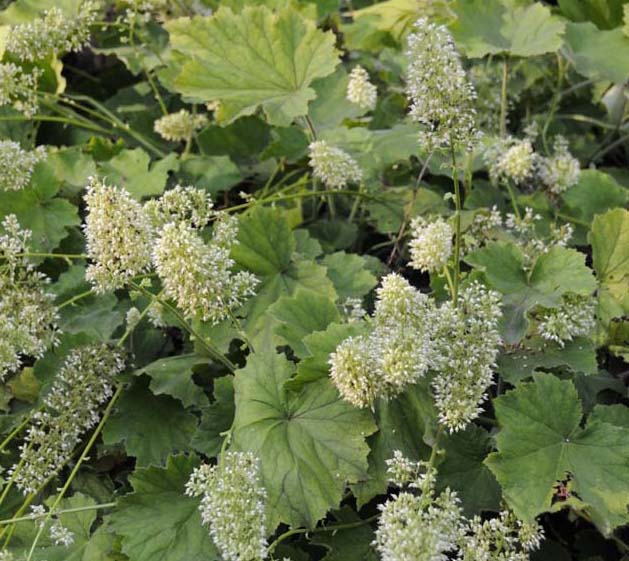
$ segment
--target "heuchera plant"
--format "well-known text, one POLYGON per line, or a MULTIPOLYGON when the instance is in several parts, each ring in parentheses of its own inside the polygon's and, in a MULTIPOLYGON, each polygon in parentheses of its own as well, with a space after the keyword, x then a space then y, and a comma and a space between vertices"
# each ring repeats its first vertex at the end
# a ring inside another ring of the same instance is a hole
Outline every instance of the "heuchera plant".
POLYGON ((627 560, 629 553, 629 416, 626 384, 629 359, 629 94, 629 10, 619 2, 474 0, 288 1, 196 0, 15 0, 0 7, 0 561, 464 561, 627 560))

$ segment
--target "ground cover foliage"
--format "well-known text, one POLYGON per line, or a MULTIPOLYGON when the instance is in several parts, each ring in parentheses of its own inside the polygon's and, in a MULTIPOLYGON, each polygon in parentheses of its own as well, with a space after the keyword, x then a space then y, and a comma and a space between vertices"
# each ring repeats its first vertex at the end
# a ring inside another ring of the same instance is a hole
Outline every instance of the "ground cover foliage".
POLYGON ((0 3, 0 66, 0 561, 252 561, 260 559, 346 561, 541 561, 629 559, 629 418, 626 386, 629 369, 629 89, 629 5, 621 0, 403 0, 367 1, 18 0, 0 3))

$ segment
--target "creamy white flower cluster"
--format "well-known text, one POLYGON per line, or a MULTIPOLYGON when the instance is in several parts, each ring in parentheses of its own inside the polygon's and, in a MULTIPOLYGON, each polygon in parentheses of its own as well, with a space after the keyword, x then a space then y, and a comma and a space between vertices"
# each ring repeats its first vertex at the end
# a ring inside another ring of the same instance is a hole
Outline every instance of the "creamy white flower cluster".
POLYGON ((554 140, 552 156, 545 158, 540 158, 538 165, 538 173, 541 180, 546 187, 554 194, 560 194, 576 184, 579 180, 580 176, 580 165, 578 160, 570 153, 567 140, 564 137, 557 135, 554 140))
POLYGON ((37 68, 33 68, 30 72, 26 72, 21 68, 13 63, 9 62, 5 63, 0 63, 0 107, 8 106, 30 118, 38 112, 37 88, 38 82, 41 75, 41 70, 37 68))
MULTIPOLYGON (((437 495, 434 489, 435 474, 428 479, 413 478, 413 473, 409 470, 402 484, 408 484, 408 488, 379 506, 381 514, 374 544, 380 554, 382 561, 446 561, 453 559, 464 561, 528 561, 530 552, 538 549, 543 538, 543 531, 537 523, 522 522, 509 511, 503 511, 495 518, 484 521, 477 516, 469 520, 464 517, 457 494, 448 488, 437 495)), ((390 476, 401 465, 402 472, 408 465, 413 467, 423 463, 406 460, 397 450, 393 459, 387 463, 395 469, 389 471, 390 476)), ((393 483, 401 485, 394 478, 393 483)))
POLYGON ((377 100, 377 87, 370 82, 368 74, 364 68, 360 66, 355 66, 350 73, 346 96, 349 101, 357 105, 363 109, 372 110, 375 108, 377 100))
POLYGON ((362 177, 362 171, 355 160, 348 154, 344 151, 336 147, 330 146, 324 139, 310 143, 309 148, 309 163, 313 170, 313 175, 324 183, 329 189, 340 189, 344 187, 349 183, 357 183, 361 181, 362 177))
MULTIPOLYGON (((234 262, 230 256, 231 248, 237 241, 237 218, 212 210, 212 201, 204 191, 190 187, 177 186, 166 192, 158 199, 150 201, 143 206, 122 189, 107 185, 98 179, 91 179, 85 199, 89 211, 84 227, 89 258, 94 262, 88 267, 86 276, 98 293, 123 288, 130 279, 154 266, 163 284, 166 296, 175 300, 186 316, 216 323, 229 316, 230 310, 240 305, 253 294, 258 281, 254 275, 245 271, 233 273, 234 262), (215 219, 212 239, 207 243, 199 232, 211 220, 215 219)), ((151 318, 156 318, 154 309, 151 318)))
POLYGON ((433 367, 436 372, 433 382, 435 401, 441 423, 451 431, 461 430, 482 411, 481 405, 485 401, 487 389, 492 383, 495 364, 501 339, 499 334, 498 323, 501 316, 500 298, 497 292, 488 290, 478 283, 473 283, 462 289, 457 307, 449 302, 443 304, 440 309, 441 315, 435 339, 438 351, 436 360, 433 367))
POLYGON ((534 129, 531 134, 522 139, 510 137, 496 141, 484 153, 485 162, 488 167, 491 180, 495 183, 506 181, 512 181, 515 185, 533 187, 538 181, 552 193, 559 194, 573 186, 579 181, 580 173, 580 162, 570 154, 567 141, 564 137, 557 135, 554 140, 553 153, 550 157, 546 157, 534 151, 533 143, 536 133, 534 129))
POLYGON ((414 32, 409 35, 406 55, 408 62, 406 82, 407 95, 410 101, 410 117, 426 127, 420 137, 420 144, 428 150, 455 145, 471 151, 477 142, 479 135, 475 125, 476 114, 473 106, 476 98, 476 92, 468 80, 452 38, 446 27, 429 23, 427 19, 421 18, 415 23, 414 32))
POLYGON ((490 179, 495 183, 503 181, 511 181, 518 185, 524 184, 533 178, 536 164, 536 156, 531 138, 518 139, 514 137, 508 137, 492 144, 486 151, 484 155, 485 162, 489 169, 490 179))
POLYGON ((88 42, 90 35, 90 27, 96 20, 99 7, 97 3, 89 0, 81 3, 77 14, 72 17, 66 17, 59 8, 53 7, 45 12, 42 16, 29 22, 13 26, 9 30, 5 45, 7 50, 19 57, 22 61, 31 62, 66 53, 80 50, 88 42))
POLYGON ((399 275, 392 273, 384 278, 377 292, 377 300, 373 317, 369 318, 370 330, 366 335, 351 337, 342 342, 330 356, 331 378, 343 398, 357 407, 373 407, 376 397, 391 398, 399 394, 409 385, 419 380, 426 372, 434 360, 434 346, 432 335, 437 316, 436 309, 428 297, 418 291, 399 275))
POLYGON ((49 529, 49 535, 54 544, 58 546, 68 547, 75 543, 75 537, 74 533, 67 528, 62 525, 60 521, 57 519, 53 521, 53 522, 49 529))
POLYGON ((174 299, 187 317, 198 317, 204 321, 217 323, 227 317, 230 310, 242 304, 249 296, 253 295, 257 281, 256 277, 246 271, 232 272, 234 262, 230 257, 230 252, 237 235, 237 221, 235 217, 220 214, 214 225, 214 236, 207 244, 196 231, 184 222, 165 224, 156 242, 153 254, 155 268, 163 283, 166 296, 174 299))
POLYGON ((421 217, 417 217, 411 221, 411 239, 409 243, 410 259, 409 265, 418 270, 431 273, 441 271, 448 261, 452 253, 452 241, 454 233, 448 222, 439 218, 430 223, 421 217))
POLYGON ((31 151, 22 149, 19 143, 9 140, 4 140, 0 142, 0 190, 13 191, 21 190, 29 184, 35 165, 46 159, 46 150, 42 145, 31 151))
POLYGON ((88 213, 83 228, 87 243, 87 253, 92 262, 87 268, 86 277, 96 292, 102 293, 124 287, 131 278, 147 270, 150 265, 152 246, 152 229, 142 205, 131 197, 127 191, 116 186, 110 185, 92 176, 89 181, 84 199, 88 213))
POLYGON ((478 415, 488 387, 492 381, 494 364, 500 342, 497 323, 500 316, 499 297, 497 293, 486 289, 477 283, 473 283, 461 290, 459 307, 446 302, 439 307, 429 298, 412 287, 405 279, 394 273, 385 277, 380 288, 373 317, 369 318, 367 334, 351 337, 342 342, 330 356, 330 376, 342 397, 357 407, 372 407, 377 397, 388 399, 398 395, 430 370, 434 370, 433 387, 440 420, 449 431, 459 431, 478 415))
POLYGON ((125 363, 121 353, 104 345, 83 346, 72 350, 65 359, 48 394, 44 398, 44 409, 35 413, 21 450, 21 460, 12 469, 17 487, 26 494, 35 492, 69 460, 75 447, 79 442, 82 434, 97 424, 100 418, 99 407, 111 397, 113 384, 116 376, 124 369, 125 363))
POLYGON ((246 452, 234 452, 228 451, 221 458, 218 466, 203 465, 194 470, 186 487, 186 494, 192 497, 201 496, 201 503, 199 509, 204 524, 208 525, 210 534, 223 559, 227 561, 261 561, 267 557, 266 492, 261 482, 259 460, 254 454, 246 452))
POLYGON ((542 338, 548 341, 556 342, 559 346, 563 347, 567 341, 571 341, 576 337, 589 335, 596 325, 596 300, 592 297, 587 297, 569 293, 564 295, 561 306, 556 308, 542 308, 536 313, 537 325, 537 331, 542 338))
POLYGON ((166 115, 155 121, 154 125, 154 129, 160 136, 166 140, 176 142, 190 139, 196 131, 200 129, 207 124, 207 117, 202 114, 198 114, 194 115, 185 109, 181 109, 179 112, 166 115))
POLYGON ((0 381, 9 373, 14 372, 21 366, 23 355, 39 359, 48 348, 58 343, 58 314, 54 303, 55 295, 46 290, 49 280, 45 275, 37 271, 23 254, 29 250, 28 243, 31 236, 31 231, 21 229, 16 217, 9 214, 3 221, 0 230, 0 381))
POLYGON ((147 201, 144 206, 146 212, 153 228, 159 229, 172 222, 179 223, 184 223, 192 228, 203 228, 208 224, 214 215, 213 208, 213 202, 206 191, 189 186, 178 185, 162 194, 160 198, 147 201))

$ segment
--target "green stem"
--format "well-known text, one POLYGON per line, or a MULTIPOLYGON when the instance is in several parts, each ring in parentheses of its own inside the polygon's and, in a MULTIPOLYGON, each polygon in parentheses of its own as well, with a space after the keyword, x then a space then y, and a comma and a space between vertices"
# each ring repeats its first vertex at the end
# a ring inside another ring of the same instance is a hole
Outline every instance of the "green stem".
POLYGON ((454 293, 454 285, 450 271, 447 265, 445 266, 444 267, 444 275, 445 277, 450 290, 450 294, 453 295, 454 293))
POLYGON ((457 306, 459 287, 461 278, 460 263, 461 241, 461 197, 455 149, 455 145, 452 138, 450 143, 453 172, 453 177, 455 196, 455 207, 456 211, 455 218, 455 236, 454 259, 454 271, 453 292, 452 297, 453 301, 457 306))
POLYGON ((31 419, 31 415, 29 415, 15 428, 11 432, 0 444, 0 453, 2 453, 6 447, 29 423, 31 419))
POLYGON ((560 101, 564 75, 564 67, 563 60, 560 54, 557 54, 557 63, 558 69, 557 82, 551 105, 542 131, 542 141, 545 149, 548 153, 547 136, 548 130, 555 116, 560 101))
MULTIPOLYGON (((56 512, 57 515, 61 515, 95 510, 102 510, 116 506, 115 501, 110 503, 106 503, 81 507, 77 507, 68 509, 63 509, 56 512)), ((0 520, 0 526, 8 525, 26 521, 31 521, 46 517, 47 513, 43 514, 37 514, 22 516, 4 520, 0 520)))
POLYGON ((78 301, 91 295, 93 291, 90 289, 72 297, 64 301, 55 307, 59 310, 69 305, 71 305, 78 301))
POLYGON ((508 180, 504 183, 506 183, 507 188, 515 215, 520 221, 521 217, 521 216, 517 202, 516 196, 510 181, 508 180))
POLYGON ((268 549, 268 553, 271 554, 281 542, 294 535, 328 532, 333 532, 346 529, 350 529, 360 527, 369 524, 378 519, 379 513, 366 519, 355 522, 343 524, 327 526, 323 526, 312 529, 301 528, 289 530, 281 535, 272 542, 268 549))
POLYGON ((508 71, 508 59, 506 54, 503 59, 502 72, 501 95, 500 118, 500 136, 504 138, 507 134, 507 93, 508 71))
POLYGON ((113 410, 114 406, 122 393, 123 385, 118 386, 104 412, 100 422, 93 433, 78 460, 49 510, 32 544, 26 561, 31 561, 34 552, 43 530, 68 490, 71 484, 96 441, 113 410))
POLYGON ((236 371, 236 366, 216 348, 212 344, 207 341, 192 327, 178 310, 165 301, 157 297, 140 285, 131 281, 130 286, 136 290, 142 293, 161 305, 177 318, 184 328, 187 331, 198 341, 213 358, 220 362, 232 373, 236 371))

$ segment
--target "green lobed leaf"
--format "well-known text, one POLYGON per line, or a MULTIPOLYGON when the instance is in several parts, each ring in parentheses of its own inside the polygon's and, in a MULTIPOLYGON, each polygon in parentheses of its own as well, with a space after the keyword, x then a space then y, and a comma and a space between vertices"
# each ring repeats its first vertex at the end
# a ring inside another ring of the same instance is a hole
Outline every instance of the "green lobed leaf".
POLYGON ((596 216, 592 224, 591 237, 593 264, 600 284, 599 297, 599 318, 606 323, 611 319, 629 313, 629 291, 627 287, 629 283, 629 211, 619 208, 610 211, 605 214, 596 216))
POLYGON ((175 83, 176 88, 183 94, 205 101, 219 100, 221 104, 220 116, 229 122, 240 116, 251 114, 261 105, 270 124, 287 126, 297 117, 308 113, 307 103, 316 97, 314 90, 310 87, 313 80, 332 73, 339 61, 334 46, 334 35, 317 30, 314 23, 305 19, 290 6, 274 13, 265 6, 249 6, 237 14, 223 6, 211 17, 182 18, 166 23, 173 47, 188 57, 175 83))
POLYGON ((566 28, 566 47, 564 51, 566 56, 573 64, 577 72, 593 80, 601 80, 610 81, 623 84, 629 74, 629 38, 624 35, 622 29, 600 30, 591 22, 584 23, 567 23, 566 28))
POLYGON ((377 285, 377 279, 366 267, 366 261, 365 257, 355 254, 350 254, 341 251, 326 255, 322 261, 328 271, 328 275, 332 281, 341 302, 349 298, 361 298, 371 291, 377 285))
POLYGON ((571 381, 563 381, 552 375, 537 373, 533 382, 524 384, 494 400, 497 419, 501 428, 496 438, 498 451, 489 456, 486 463, 501 484, 505 499, 517 515, 525 519, 530 519, 541 513, 552 510, 557 485, 567 478, 575 500, 571 503, 586 510, 602 532, 608 535, 615 527, 628 523, 627 506, 629 502, 629 431, 595 418, 590 419, 584 428, 580 426, 582 411, 576 389, 571 381))
POLYGON ((186 407, 194 406, 201 407, 208 404, 207 398, 200 387, 195 384, 192 378, 194 366, 207 363, 204 359, 194 354, 186 354, 159 359, 134 372, 138 375, 146 374, 152 379, 148 387, 154 395, 167 395, 179 400, 186 407))
POLYGON ((309 354, 303 340, 305 336, 312 333, 325 330, 329 324, 338 320, 340 316, 334 301, 327 296, 321 295, 309 290, 298 288, 292 296, 283 296, 269 309, 269 313, 281 323, 275 329, 275 333, 286 343, 290 345, 297 356, 303 357, 309 354))
POLYGON ((159 195, 164 191, 168 177, 169 172, 179 170, 179 162, 177 154, 171 153, 166 157, 151 164, 150 156, 141 148, 130 150, 124 150, 110 160, 100 164, 99 168, 110 182, 124 188, 134 197, 139 199, 153 195, 159 195))
POLYGON ((118 507, 110 518, 112 527, 122 538, 122 551, 133 561, 213 561, 218 559, 218 555, 207 530, 203 525, 198 509, 199 499, 187 497, 184 493, 185 485, 193 470, 198 464, 198 460, 192 456, 169 456, 165 467, 152 467, 136 469, 130 479, 134 492, 121 497, 118 501, 118 507))
POLYGON ((129 455, 136 457, 137 465, 144 466, 155 464, 163 464, 168 456, 175 452, 188 450, 191 438, 197 425, 196 417, 185 411, 180 402, 166 395, 154 396, 142 379, 137 379, 133 385, 124 392, 118 401, 114 412, 103 429, 103 440, 105 444, 123 443, 129 455))
POLYGON ((79 225, 80 221, 77 207, 61 197, 57 197, 61 184, 55 176, 53 166, 45 161, 37 165, 32 176, 30 186, 18 191, 0 191, 0 221, 9 214, 15 214, 22 228, 31 230, 32 234, 30 246, 32 251, 50 252, 68 235, 68 229, 79 225))
POLYGON ((465 430, 446 435, 442 445, 446 455, 443 461, 438 467, 438 488, 443 489, 448 487, 456 492, 461 500, 463 509, 466 516, 476 515, 486 510, 499 510, 501 495, 501 489, 494 476, 483 462, 492 449, 492 441, 486 430, 471 423, 465 430))
POLYGON ((196 450, 210 457, 218 456, 224 439, 223 433, 227 432, 231 427, 234 417, 235 410, 234 399, 233 376, 225 376, 214 380, 214 395, 215 401, 204 410, 197 430, 192 439, 191 445, 196 450))
POLYGON ((525 5, 507 0, 457 0, 453 7, 458 17, 457 21, 451 26, 453 35, 457 43, 469 57, 480 58, 489 54, 507 53, 513 56, 529 57, 557 51, 562 45, 565 25, 560 19, 552 15, 549 8, 537 2, 525 5))
POLYGON ((367 456, 369 449, 364 439, 377 429, 368 413, 354 408, 342 400, 328 380, 320 380, 304 386, 298 394, 284 390, 284 382, 294 374, 294 365, 278 354, 266 352, 251 354, 245 367, 236 372, 234 383, 236 410, 232 436, 234 448, 256 453, 261 459, 263 482, 268 494, 268 506, 269 528, 274 528, 280 521, 295 526, 313 527, 331 508, 338 506, 347 483, 354 483, 367 477, 367 456))

